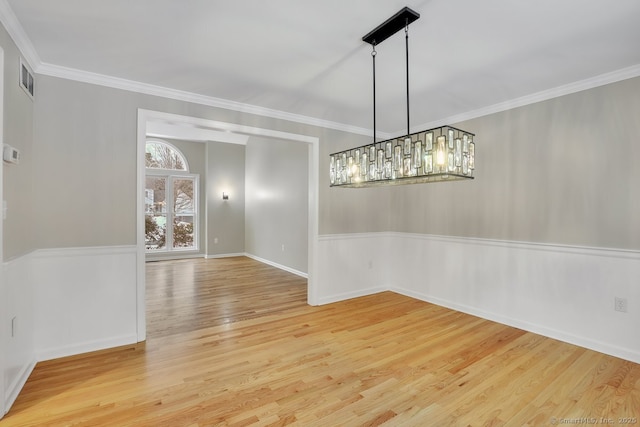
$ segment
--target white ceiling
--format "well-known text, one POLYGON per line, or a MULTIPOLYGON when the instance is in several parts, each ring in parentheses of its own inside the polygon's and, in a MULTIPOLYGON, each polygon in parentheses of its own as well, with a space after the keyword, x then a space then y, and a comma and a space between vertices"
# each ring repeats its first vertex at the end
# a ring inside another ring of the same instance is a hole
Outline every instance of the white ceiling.
MULTIPOLYGON (((99 74, 363 128, 372 129, 371 47, 360 38, 406 5, 422 14, 410 27, 411 128, 480 111, 489 111, 492 107, 566 87, 580 88, 589 83, 640 75, 640 0, 540 0, 530 1, 498 0, 235 0, 0 0, 10 7, 17 19, 16 25, 34 52, 36 72, 55 66, 99 74)), ((378 131, 395 135, 406 131, 404 45, 403 30, 377 47, 377 69, 378 131)))

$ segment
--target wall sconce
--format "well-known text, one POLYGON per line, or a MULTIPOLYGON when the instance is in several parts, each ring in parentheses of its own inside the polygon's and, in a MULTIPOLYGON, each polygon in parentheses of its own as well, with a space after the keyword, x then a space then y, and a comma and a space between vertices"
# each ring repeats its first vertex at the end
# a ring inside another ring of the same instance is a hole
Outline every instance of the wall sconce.
POLYGON ((229 200, 229 194, 227 194, 227 193, 223 191, 222 194, 222 200, 229 200))

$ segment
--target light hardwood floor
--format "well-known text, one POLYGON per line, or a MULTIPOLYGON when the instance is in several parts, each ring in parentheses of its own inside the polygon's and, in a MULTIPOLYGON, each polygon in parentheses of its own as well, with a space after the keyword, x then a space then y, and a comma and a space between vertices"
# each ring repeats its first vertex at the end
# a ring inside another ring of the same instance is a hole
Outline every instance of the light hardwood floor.
POLYGON ((307 306, 305 280, 246 258, 215 260, 188 260, 147 264, 149 338, 147 343, 39 363, 15 404, 0 426, 278 426, 287 425, 310 426, 523 426, 574 425, 607 425, 602 417, 610 419, 610 425, 640 425, 640 365, 388 292, 319 307, 307 306))

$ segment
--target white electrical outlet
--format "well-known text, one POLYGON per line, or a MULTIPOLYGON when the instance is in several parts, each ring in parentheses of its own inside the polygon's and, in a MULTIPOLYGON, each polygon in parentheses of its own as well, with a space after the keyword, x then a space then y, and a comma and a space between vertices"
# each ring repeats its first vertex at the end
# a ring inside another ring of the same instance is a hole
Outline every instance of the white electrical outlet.
POLYGON ((218 244, 219 241, 217 237, 215 237, 214 240, 214 244, 218 244))
POLYGON ((285 253, 285 246, 283 243, 281 247, 283 253, 284 251, 285 253))
POLYGON ((614 302, 614 307, 615 311, 623 312, 627 312, 627 299, 625 298, 615 297, 614 302))

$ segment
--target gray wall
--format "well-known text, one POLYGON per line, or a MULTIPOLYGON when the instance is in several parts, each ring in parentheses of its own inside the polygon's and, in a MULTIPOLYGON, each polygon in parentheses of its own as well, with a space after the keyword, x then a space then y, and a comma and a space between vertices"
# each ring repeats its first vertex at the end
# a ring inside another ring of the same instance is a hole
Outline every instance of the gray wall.
MULTIPOLYGON (((0 45, 4 53, 3 86, 3 130, 2 141, 20 150, 21 154, 20 165, 8 164, 0 160, 2 172, 2 199, 7 201, 7 219, 2 221, 2 269, 0 273, 0 343, 0 419, 8 407, 4 406, 16 394, 11 385, 20 383, 20 377, 32 361, 35 347, 33 330, 34 320, 34 301, 33 289, 27 278, 30 273, 27 263, 22 262, 23 257, 36 249, 33 228, 35 220, 42 221, 41 216, 36 216, 34 211, 37 205, 34 201, 32 190, 34 184, 33 173, 34 167, 33 128, 34 106, 32 99, 19 87, 19 75, 20 53, 2 25, 0 25, 0 45), (12 319, 16 319, 18 326, 13 335, 8 334, 12 319)), ((35 95, 38 97, 39 79, 35 76, 35 95)))
POLYGON ((208 256, 245 253, 245 146, 239 145, 215 142, 208 142, 207 147, 207 252, 208 256), (222 200, 222 191, 229 193, 229 200, 222 200))
POLYGON ((391 221, 391 230, 395 231, 611 248, 640 249, 640 119, 640 77, 461 123, 460 128, 476 133, 476 177, 474 181, 406 186, 398 187, 392 196, 391 208, 394 212, 391 221))
POLYGON ((640 78, 635 78, 456 124, 460 128, 476 133, 476 178, 472 181, 399 186, 388 188, 354 189, 330 188, 323 182, 328 166, 328 153, 346 148, 337 142, 330 143, 329 150, 323 150, 321 160, 320 213, 320 234, 372 231, 391 231, 627 249, 640 249, 640 146, 640 78))
POLYGON ((136 158, 137 106, 140 101, 140 96, 122 91, 55 78, 40 76, 39 92, 35 105, 35 163, 34 178, 37 183, 34 187, 34 196, 42 210, 42 221, 38 221, 32 231, 38 248, 58 248, 92 246, 131 245, 136 244, 136 158))
POLYGON ((333 153, 371 143, 372 138, 360 135, 350 135, 339 132, 327 131, 325 138, 321 139, 320 146, 319 187, 319 235, 350 233, 361 233, 383 231, 389 231, 391 218, 394 212, 390 212, 391 197, 396 188, 385 187, 371 188, 349 188, 329 187, 329 156, 333 153))
MULTIPOLYGON (((16 165, 4 163, 3 170, 3 196, 8 208, 7 217, 4 223, 3 249, 4 260, 26 254, 36 249, 33 230, 35 221, 42 222, 47 222, 46 207, 35 203, 32 192, 32 187, 39 184, 33 177, 34 166, 33 129, 34 102, 19 86, 19 72, 20 54, 12 40, 2 25, 0 25, 0 44, 4 51, 4 129, 3 142, 20 149, 21 155, 20 164, 16 165), (38 216, 34 213, 38 209, 38 216)), ((39 76, 35 76, 35 86, 34 90, 36 99, 40 97, 39 76)))
MULTIPOLYGON (((316 136, 323 138, 323 129, 220 109, 41 75, 38 81, 39 94, 35 104, 35 136, 34 149, 38 154, 35 159, 34 178, 39 184, 34 189, 34 198, 39 202, 39 209, 46 207, 47 224, 39 223, 29 231, 35 237, 35 248, 58 248, 91 246, 134 245, 136 241, 136 152, 137 112, 140 108, 316 136)), ((340 133, 345 141, 348 134, 340 133)))
POLYGON ((309 145, 305 143, 266 138, 251 137, 247 144, 246 167, 247 192, 246 199, 246 252, 305 273, 307 272, 308 224, 309 197, 308 192, 308 161, 309 145))
POLYGON ((345 148, 366 144, 368 137, 92 85, 40 75, 35 106, 35 138, 34 197, 46 220, 37 222, 30 231, 38 248, 135 244, 135 160, 137 107, 320 137, 319 234, 388 231, 402 231, 638 249, 640 245, 637 221, 640 211, 638 154, 639 78, 632 79, 459 124, 463 128, 477 133, 477 172, 475 181, 364 189, 328 188, 328 154, 345 148), (582 155, 577 147, 587 147, 582 155), (604 154, 604 160, 598 161, 598 154, 604 154))

